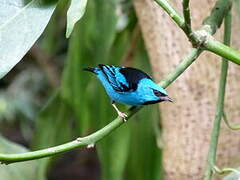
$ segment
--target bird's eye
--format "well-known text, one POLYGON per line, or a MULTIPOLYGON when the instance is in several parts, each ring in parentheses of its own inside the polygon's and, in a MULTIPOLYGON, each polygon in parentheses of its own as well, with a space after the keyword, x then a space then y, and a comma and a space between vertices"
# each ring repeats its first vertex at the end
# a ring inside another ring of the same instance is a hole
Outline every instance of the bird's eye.
POLYGON ((158 97, 166 96, 166 94, 164 94, 157 90, 153 89, 153 93, 158 97))

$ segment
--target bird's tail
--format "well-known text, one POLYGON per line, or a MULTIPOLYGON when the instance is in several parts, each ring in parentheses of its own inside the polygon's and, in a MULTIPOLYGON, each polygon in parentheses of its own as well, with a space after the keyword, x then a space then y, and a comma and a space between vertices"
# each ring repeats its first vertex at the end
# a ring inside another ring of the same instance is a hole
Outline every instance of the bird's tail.
POLYGON ((83 68, 83 70, 91 72, 96 74, 96 69, 95 68, 87 67, 85 68, 83 68))

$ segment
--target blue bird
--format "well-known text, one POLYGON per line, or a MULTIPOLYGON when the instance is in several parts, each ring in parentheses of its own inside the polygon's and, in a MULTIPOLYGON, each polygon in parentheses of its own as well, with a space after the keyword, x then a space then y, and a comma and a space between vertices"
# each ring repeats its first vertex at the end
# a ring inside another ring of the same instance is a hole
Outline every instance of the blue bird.
POLYGON ((104 87, 108 95, 112 101, 112 104, 115 110, 117 111, 118 115, 126 121, 127 115, 119 110, 114 103, 116 102, 129 105, 136 106, 144 105, 153 104, 164 101, 168 101, 172 102, 172 99, 170 98, 165 90, 154 82, 151 77, 142 71, 131 67, 119 67, 108 65, 99 64, 97 68, 93 68, 89 67, 83 69, 89 71, 95 74, 100 81, 104 87))

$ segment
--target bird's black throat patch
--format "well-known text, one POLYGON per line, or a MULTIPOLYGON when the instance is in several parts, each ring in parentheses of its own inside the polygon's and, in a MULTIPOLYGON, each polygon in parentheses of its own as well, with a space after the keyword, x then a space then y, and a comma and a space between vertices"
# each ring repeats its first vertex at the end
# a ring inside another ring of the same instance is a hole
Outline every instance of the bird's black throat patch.
POLYGON ((148 105, 155 104, 163 101, 161 100, 156 100, 154 101, 148 101, 142 104, 143 105, 148 105))

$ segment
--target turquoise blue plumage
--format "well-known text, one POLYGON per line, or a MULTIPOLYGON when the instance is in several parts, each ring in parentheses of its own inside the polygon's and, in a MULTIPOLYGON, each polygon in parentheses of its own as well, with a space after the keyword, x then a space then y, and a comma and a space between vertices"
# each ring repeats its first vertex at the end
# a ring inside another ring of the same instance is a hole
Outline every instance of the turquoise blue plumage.
POLYGON ((95 74, 102 84, 113 103, 114 107, 118 113, 121 117, 125 115, 126 117, 126 114, 120 112, 114 104, 114 102, 135 106, 145 105, 150 104, 154 104, 163 101, 173 101, 169 97, 165 89, 161 87, 154 82, 151 77, 141 70, 130 67, 119 67, 108 65, 99 64, 97 68, 92 68, 88 67, 83 69, 91 72, 95 74))

